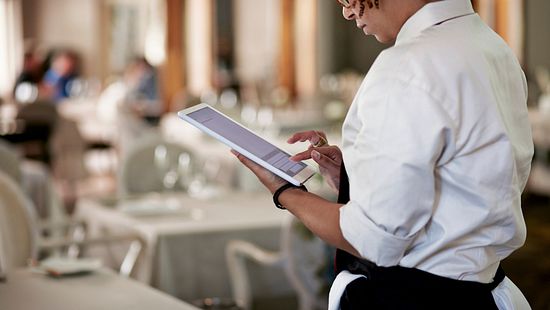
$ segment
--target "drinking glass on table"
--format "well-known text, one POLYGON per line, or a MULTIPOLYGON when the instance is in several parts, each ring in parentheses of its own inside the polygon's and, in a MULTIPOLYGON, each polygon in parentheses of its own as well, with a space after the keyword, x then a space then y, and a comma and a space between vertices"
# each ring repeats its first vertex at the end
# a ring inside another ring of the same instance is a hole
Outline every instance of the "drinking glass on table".
POLYGON ((177 170, 179 178, 179 184, 184 190, 188 190, 190 184, 192 180, 192 165, 191 158, 190 154, 186 152, 183 152, 178 155, 177 170))
POLYGON ((164 191, 174 191, 177 187, 180 189, 187 190, 192 178, 192 159, 190 154, 184 151, 176 152, 170 152, 166 146, 161 144, 156 147, 154 153, 154 162, 160 177, 164 191))
POLYGON ((190 183, 188 189, 188 193, 192 196, 206 198, 211 196, 215 194, 216 188, 215 184, 221 170, 221 164, 218 159, 212 158, 207 158, 198 166, 190 183))
POLYGON ((170 149, 165 145, 160 144, 154 149, 154 163, 158 171, 163 190, 162 200, 168 208, 176 210, 181 210, 183 206, 181 204, 181 198, 178 194, 178 190, 189 190, 192 183, 192 156, 187 152, 179 150, 170 152, 170 149))

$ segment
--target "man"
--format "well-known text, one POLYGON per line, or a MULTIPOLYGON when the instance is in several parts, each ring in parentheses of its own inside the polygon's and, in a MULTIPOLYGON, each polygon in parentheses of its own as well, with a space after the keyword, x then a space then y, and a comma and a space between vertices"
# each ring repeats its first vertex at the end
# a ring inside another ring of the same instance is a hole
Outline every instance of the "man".
POLYGON ((329 309, 358 309, 529 309, 529 305, 517 287, 507 278, 499 267, 499 262, 524 243, 526 231, 521 212, 520 197, 529 173, 533 148, 526 106, 527 89, 524 75, 514 55, 502 40, 479 19, 468 0, 431 1, 427 0, 340 0, 345 18, 353 21, 367 35, 373 35, 381 42, 395 44, 378 56, 357 93, 344 123, 342 153, 336 146, 327 146, 324 134, 313 131, 297 133, 288 142, 309 141, 314 144, 307 150, 294 156, 294 160, 315 159, 326 179, 335 184, 340 183, 339 203, 332 203, 285 182, 238 154, 238 158, 255 173, 276 199, 322 239, 338 248, 337 263, 339 273, 331 289, 329 309))
POLYGON ((54 102, 58 103, 71 96, 71 91, 72 83, 78 78, 78 57, 73 51, 63 50, 55 54, 50 68, 46 72, 43 79, 43 90, 54 102))

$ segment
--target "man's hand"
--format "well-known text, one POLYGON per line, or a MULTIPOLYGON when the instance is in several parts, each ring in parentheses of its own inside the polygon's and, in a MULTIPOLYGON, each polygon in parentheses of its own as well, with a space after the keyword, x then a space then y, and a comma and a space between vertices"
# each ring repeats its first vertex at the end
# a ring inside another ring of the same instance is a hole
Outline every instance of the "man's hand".
POLYGON ((288 182, 274 174, 270 171, 257 164, 234 150, 230 150, 239 160, 242 163, 254 173, 258 178, 264 186, 266 186, 269 191, 273 194, 280 187, 288 182))
POLYGON ((318 163, 320 172, 331 188, 337 191, 339 186, 340 176, 340 169, 342 162, 342 154, 340 149, 336 146, 330 146, 327 141, 326 134, 320 131, 307 131, 296 133, 286 141, 289 143, 302 142, 309 141, 311 144, 307 150, 294 155, 290 159, 294 161, 299 161, 311 159, 318 163))
POLYGON ((297 142, 302 142, 309 141, 313 147, 319 147, 323 146, 328 145, 328 143, 327 138, 325 133, 321 131, 315 131, 311 131, 297 132, 291 137, 287 140, 287 143, 292 144, 296 143, 297 142))

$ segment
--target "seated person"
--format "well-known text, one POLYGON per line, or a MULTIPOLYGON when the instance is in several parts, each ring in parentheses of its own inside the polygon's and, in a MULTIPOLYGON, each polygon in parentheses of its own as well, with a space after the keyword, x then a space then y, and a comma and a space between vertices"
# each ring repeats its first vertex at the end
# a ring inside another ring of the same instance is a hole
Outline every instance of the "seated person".
POLYGON ((30 51, 25 53, 24 58, 23 64, 23 68, 16 80, 13 91, 13 95, 16 100, 20 102, 34 101, 37 95, 37 91, 33 96, 32 91, 25 87, 30 87, 37 90, 39 84, 43 74, 43 72, 41 69, 41 65, 40 60, 34 52, 30 51))
POLYGON ((124 78, 127 89, 126 101, 130 109, 135 112, 148 123, 152 125, 156 125, 162 113, 162 107, 159 95, 157 78, 157 74, 155 68, 149 64, 145 58, 141 57, 136 57, 129 65, 126 70, 124 78))
POLYGON ((44 90, 53 101, 58 102, 69 97, 70 97, 70 88, 71 84, 78 76, 78 56, 73 52, 64 50, 55 54, 50 67, 45 74, 43 81, 44 90))

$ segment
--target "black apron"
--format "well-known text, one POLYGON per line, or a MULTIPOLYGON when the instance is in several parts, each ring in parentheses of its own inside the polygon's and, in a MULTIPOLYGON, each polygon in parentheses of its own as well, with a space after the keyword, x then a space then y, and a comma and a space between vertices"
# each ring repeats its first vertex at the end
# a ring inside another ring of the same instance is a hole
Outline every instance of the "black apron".
MULTIPOLYGON (((381 267, 367 260, 358 258, 337 248, 335 262, 336 273, 346 270, 354 274, 364 274, 367 278, 361 277, 348 284, 340 300, 340 306, 342 310, 357 309, 457 309, 498 309, 492 296, 491 291, 501 283, 505 275, 500 265, 493 281, 487 284, 477 282, 457 280, 439 276, 417 269, 398 266, 386 267, 381 267)), ((342 163, 340 179, 338 202, 344 204, 349 201, 349 179, 342 163)))

